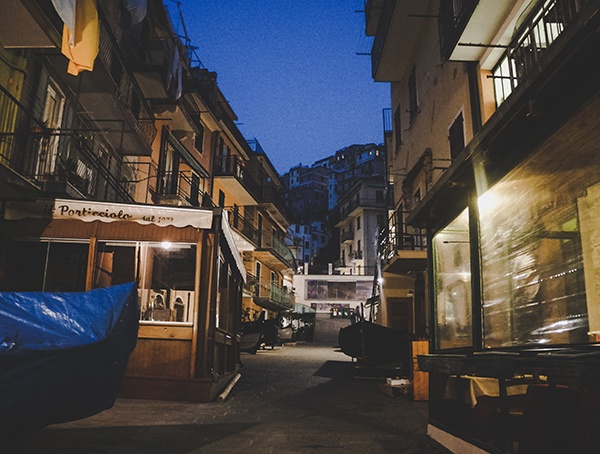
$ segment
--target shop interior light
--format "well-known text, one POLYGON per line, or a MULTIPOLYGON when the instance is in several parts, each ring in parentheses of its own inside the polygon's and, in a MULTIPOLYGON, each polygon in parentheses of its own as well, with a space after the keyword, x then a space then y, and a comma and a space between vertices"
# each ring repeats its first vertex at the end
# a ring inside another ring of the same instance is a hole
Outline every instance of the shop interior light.
POLYGON ((171 248, 173 244, 169 241, 162 241, 161 243, 161 247, 166 250, 172 249, 171 248))

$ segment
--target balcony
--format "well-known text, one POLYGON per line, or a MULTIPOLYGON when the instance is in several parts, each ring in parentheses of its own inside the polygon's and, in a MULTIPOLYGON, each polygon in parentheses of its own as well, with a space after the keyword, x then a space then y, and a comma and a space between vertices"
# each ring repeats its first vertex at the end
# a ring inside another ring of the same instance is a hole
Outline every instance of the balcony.
POLYGON ((282 271, 295 268, 295 260, 293 254, 283 240, 278 237, 271 232, 262 232, 259 238, 257 248, 254 252, 254 257, 276 271, 282 271))
POLYGON ((254 196, 258 193, 258 185, 246 170, 241 159, 236 156, 217 156, 213 168, 214 176, 214 180, 221 183, 226 188, 228 192, 232 193, 233 197, 238 200, 241 205, 249 206, 258 204, 254 196))
POLYGON ((254 250, 259 241, 259 233, 252 220, 244 217, 235 210, 227 207, 229 224, 233 229, 235 233, 241 234, 244 238, 236 239, 236 244, 240 250, 254 250), (242 246, 238 243, 242 241, 249 244, 242 246))
POLYGON ((539 7, 532 11, 521 25, 518 32, 508 45, 506 50, 500 57, 492 72, 494 82, 497 106, 501 104, 525 79, 537 73, 544 63, 548 49, 575 20, 578 14, 590 0, 551 0, 545 2, 541 2, 539 7))
POLYGON ((286 287, 282 287, 272 282, 266 285, 255 284, 254 302, 258 305, 267 309, 277 311, 288 310, 292 308, 291 301, 291 292, 286 287))
POLYGON ((408 0, 392 0, 368 1, 366 12, 367 16, 367 35, 376 28, 371 52, 372 76, 375 81, 382 82, 394 82, 399 81, 412 61, 409 57, 413 51, 414 46, 418 43, 420 29, 426 25, 430 18, 438 14, 434 9, 435 1, 431 0, 423 0, 416 2, 408 0))
MULTIPOLYGON (((99 8, 99 32, 100 36, 99 51, 93 71, 76 77, 64 74, 63 82, 69 85, 71 91, 78 94, 77 100, 80 105, 80 110, 94 126, 94 129, 103 131, 104 135, 114 149, 124 156, 150 156, 152 151, 151 145, 157 133, 151 109, 130 70, 130 64, 126 60, 119 47, 115 38, 99 8)), ((58 68, 64 67, 66 58, 58 53, 48 54, 48 59, 58 68)))
POLYGON ((514 49, 514 30, 521 30, 516 41, 524 40, 524 33, 528 35, 526 46, 545 48, 569 23, 588 0, 554 0, 538 3, 534 10, 528 11, 529 2, 499 2, 495 0, 442 0, 440 4, 439 18, 440 48, 444 59, 454 61, 480 61, 482 69, 490 69, 501 59, 501 55, 507 47, 514 49), (530 24, 522 24, 522 18, 530 24))
POLYGON ((360 251, 354 251, 348 254, 351 261, 363 260, 363 252, 359 250, 360 251))
POLYGON ((343 231, 340 236, 340 240, 342 244, 352 243, 354 240, 354 231, 352 230, 350 231, 343 231))
POLYGON ((345 260, 339 260, 334 263, 334 275, 345 275, 368 276, 374 276, 377 272, 377 266, 363 266, 359 264, 348 262, 345 260))
POLYGON ((287 206, 282 195, 283 190, 279 190, 273 184, 265 184, 260 189, 258 197, 260 205, 265 207, 273 219, 283 226, 289 225, 289 221, 287 217, 287 206))
POLYGON ((381 261, 385 271, 393 273, 397 272, 401 273, 422 271, 425 270, 427 258, 427 242, 426 235, 418 229, 414 229, 401 222, 401 213, 396 212, 390 219, 387 227, 382 230, 379 235, 378 250, 378 255, 381 261))
POLYGON ((158 176, 158 186, 156 194, 158 204, 181 206, 188 206, 197 207, 201 206, 205 195, 201 188, 201 180, 199 176, 190 170, 186 171, 170 172, 165 172, 158 176))

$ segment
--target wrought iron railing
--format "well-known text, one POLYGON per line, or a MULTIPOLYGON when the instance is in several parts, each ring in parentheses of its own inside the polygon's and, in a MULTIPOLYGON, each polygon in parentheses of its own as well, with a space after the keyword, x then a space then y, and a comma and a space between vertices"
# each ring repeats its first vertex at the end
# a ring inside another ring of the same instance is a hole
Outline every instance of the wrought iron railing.
POLYGON ((505 52, 492 72, 495 89, 497 106, 501 104, 516 88, 525 78, 540 66, 547 50, 573 21, 583 6, 588 0, 548 0, 539 3, 539 7, 532 11, 521 26, 505 52))
POLYGON ((347 262, 346 260, 339 260, 334 263, 334 269, 333 274, 338 275, 346 275, 369 276, 373 276, 377 273, 377 266, 364 266, 347 262))
POLYGON ((453 48, 455 47, 462 32, 475 8, 480 0, 441 0, 438 18, 438 23, 440 42, 440 49, 444 58, 449 58, 453 48))
POLYGON ((285 243, 285 240, 275 235, 271 232, 262 232, 260 244, 258 246, 263 249, 267 248, 272 250, 272 251, 284 264, 290 268, 294 267, 295 260, 293 254, 289 248, 285 243))
POLYGON ((204 195, 201 182, 201 178, 191 170, 186 171, 170 172, 164 172, 158 176, 159 181, 157 195, 160 197, 176 198, 185 201, 191 205, 196 207, 201 205, 204 195))
POLYGON ((419 250, 423 251, 427 250, 427 242, 425 233, 418 229, 406 225, 402 220, 402 214, 397 211, 390 218, 387 225, 380 231, 378 243, 378 256, 383 262, 387 262, 394 256, 397 251, 410 250, 419 250))
POLYGON ((216 157, 214 169, 215 176, 231 176, 236 178, 248 192, 254 196, 259 193, 258 184, 246 170, 242 160, 239 157, 230 155, 228 156, 221 155, 216 157))
POLYGON ((259 239, 259 233, 254 221, 241 215, 235 210, 231 207, 227 207, 226 209, 229 213, 228 218, 230 226, 245 236, 249 240, 256 245, 258 245, 259 239))
POLYGON ((342 243, 349 242, 354 240, 354 231, 352 230, 348 231, 343 231, 340 236, 340 240, 342 243))
POLYGON ((131 126, 138 136, 146 142, 147 149, 149 150, 158 132, 155 126, 152 113, 143 96, 142 92, 135 79, 130 73, 116 39, 109 27, 105 25, 106 18, 100 13, 101 19, 99 23, 99 44, 98 55, 100 60, 110 73, 115 85, 115 98, 126 121, 131 126), (135 105, 136 113, 131 109, 135 105))

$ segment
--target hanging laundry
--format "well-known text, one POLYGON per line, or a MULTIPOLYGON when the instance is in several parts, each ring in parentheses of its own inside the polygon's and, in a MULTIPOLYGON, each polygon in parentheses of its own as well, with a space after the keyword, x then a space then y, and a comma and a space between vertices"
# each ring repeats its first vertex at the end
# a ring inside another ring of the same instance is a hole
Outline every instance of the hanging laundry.
POLYGON ((132 24, 137 24, 143 21, 147 13, 147 0, 124 0, 124 7, 131 15, 132 20, 132 24))
POLYGON ((174 100, 178 100, 182 94, 182 82, 183 68, 181 63, 179 49, 175 42, 171 56, 170 65, 170 70, 167 76, 167 87, 171 96, 174 100))
POLYGON ((99 32, 98 13, 96 0, 77 0, 76 4, 75 23, 74 31, 70 29, 65 25, 63 29, 62 46, 62 53, 70 60, 68 68, 68 74, 77 75, 84 70, 92 71, 95 59, 98 53, 99 45, 99 32), (74 43, 72 46, 70 42, 74 43))
MULTIPOLYGON (((75 26, 75 20, 76 0, 51 0, 53 5, 64 24, 69 30, 74 30, 75 26)), ((73 46, 74 44, 74 36, 72 35, 69 37, 71 38, 70 45, 73 46)))

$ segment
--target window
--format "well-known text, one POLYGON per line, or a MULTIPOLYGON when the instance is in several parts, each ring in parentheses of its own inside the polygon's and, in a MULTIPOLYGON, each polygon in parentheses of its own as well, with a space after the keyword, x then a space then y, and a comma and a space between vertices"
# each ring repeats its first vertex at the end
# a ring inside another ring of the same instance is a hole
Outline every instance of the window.
POLYGON ((436 348, 443 349, 472 346, 472 313, 470 256, 468 218, 468 211, 466 210, 433 237, 434 281, 436 348))
POLYGON ((413 67, 408 83, 409 101, 409 107, 410 121, 412 122, 416 116, 419 112, 418 99, 417 89, 416 74, 416 69, 417 68, 413 67))
POLYGON ((7 257, 10 257, 10 266, 6 266, 3 290, 10 291, 85 291, 89 243, 85 242, 33 241, 13 241, 8 246, 7 257))
POLYGON ((376 202, 379 203, 383 203, 384 200, 384 196, 383 191, 376 191, 376 202))
POLYGON ((165 127, 162 128, 162 146, 159 167, 160 171, 159 184, 159 193, 162 195, 173 195, 178 193, 178 186, 179 180, 178 176, 179 170, 180 158, 178 153, 172 142, 175 138, 171 138, 169 130, 165 127))
POLYGON ((225 195, 223 191, 221 190, 219 190, 219 195, 218 206, 220 207, 224 207, 225 205, 225 195))
POLYGON ((101 242, 98 246, 94 279, 95 287, 102 287, 135 280, 137 274, 141 319, 145 321, 163 321, 191 323, 195 301, 194 288, 196 253, 196 245, 187 243, 172 243, 168 249, 159 244, 143 242, 101 242))
POLYGON ((454 121, 449 130, 450 154, 452 159, 456 158, 464 148, 465 144, 464 133, 464 123, 463 116, 462 111, 454 121))
POLYGON ((256 280, 259 285, 260 285, 261 275, 262 264, 260 262, 256 261, 255 266, 255 270, 256 280))
POLYGON ((361 218, 359 215, 356 220, 356 230, 360 230, 361 228, 361 218))
MULTIPOLYGON (((43 70, 41 75, 38 96, 41 102, 41 121, 50 129, 60 129, 63 122, 63 116, 65 109, 65 97, 64 95, 45 70, 43 70)), ((37 159, 35 165, 34 174, 39 177, 53 174, 56 169, 59 150, 59 135, 52 135, 49 137, 40 138, 37 159)))
POLYGON ((594 151, 587 145, 571 141, 568 145, 568 159, 564 159, 565 147, 543 147, 506 175, 490 189, 479 197, 483 315, 484 348, 510 346, 588 343, 588 333, 600 333, 600 288, 597 283, 600 275, 600 264, 594 257, 600 257, 600 216, 600 164, 594 151), (556 162, 561 163, 558 171, 556 162))
POLYGON ((197 122, 195 122, 196 127, 197 126, 198 130, 194 138, 194 148, 201 153, 203 152, 204 129, 204 127, 201 123, 197 122))

